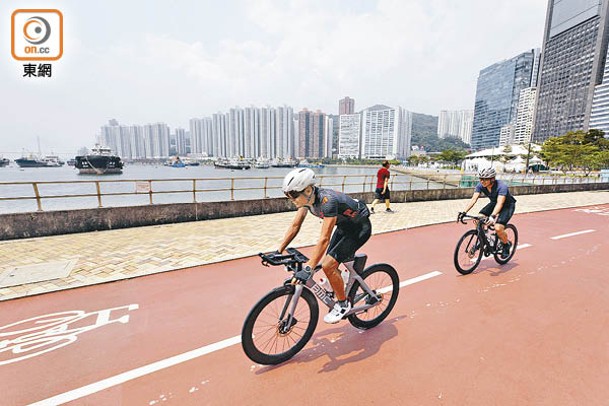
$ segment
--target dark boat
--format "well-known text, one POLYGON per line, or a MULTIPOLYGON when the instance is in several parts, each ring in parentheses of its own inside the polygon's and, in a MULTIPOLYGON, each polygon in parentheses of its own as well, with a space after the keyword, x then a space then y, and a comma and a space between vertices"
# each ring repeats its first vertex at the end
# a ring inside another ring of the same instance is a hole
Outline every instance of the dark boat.
POLYGON ((4 167, 9 165, 10 161, 9 159, 5 158, 1 158, 0 161, 0 167, 4 167))
POLYGON ((121 174, 123 169, 123 163, 120 157, 113 155, 110 148, 97 145, 92 149, 90 154, 75 157, 75 168, 79 169, 79 174, 103 175, 104 174, 121 174))
POLYGON ((14 160, 18 165, 23 168, 51 167, 60 167, 65 163, 56 156, 46 156, 43 158, 38 158, 34 156, 30 155, 29 157, 24 157, 14 160))

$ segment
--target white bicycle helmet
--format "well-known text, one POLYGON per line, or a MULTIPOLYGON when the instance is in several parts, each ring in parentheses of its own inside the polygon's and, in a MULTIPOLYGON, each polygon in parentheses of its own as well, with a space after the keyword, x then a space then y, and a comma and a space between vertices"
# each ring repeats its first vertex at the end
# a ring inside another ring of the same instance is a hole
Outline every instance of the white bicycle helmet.
POLYGON ((285 195, 291 192, 301 192, 308 186, 313 186, 316 182, 316 176, 314 171, 308 168, 302 168, 293 170, 286 175, 283 181, 282 189, 285 195))
POLYGON ((482 179, 488 179, 496 177, 496 171, 494 168, 490 167, 488 168, 483 168, 478 171, 478 177, 482 179))

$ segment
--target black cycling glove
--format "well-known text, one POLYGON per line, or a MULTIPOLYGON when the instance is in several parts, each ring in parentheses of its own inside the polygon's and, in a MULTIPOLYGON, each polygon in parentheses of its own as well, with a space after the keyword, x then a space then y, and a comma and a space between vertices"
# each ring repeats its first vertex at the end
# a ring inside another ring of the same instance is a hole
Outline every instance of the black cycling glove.
POLYGON ((298 281, 304 283, 310 279, 312 275, 312 270, 310 266, 303 266, 301 270, 297 271, 294 275, 294 278, 298 281))

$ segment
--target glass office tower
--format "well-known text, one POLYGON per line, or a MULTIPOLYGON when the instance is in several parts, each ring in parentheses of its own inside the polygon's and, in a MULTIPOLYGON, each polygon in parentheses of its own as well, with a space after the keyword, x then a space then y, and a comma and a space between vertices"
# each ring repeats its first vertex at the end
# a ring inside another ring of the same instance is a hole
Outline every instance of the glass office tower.
POLYGON ((580 130, 588 130, 593 100, 595 86, 601 83, 606 58, 608 37, 607 20, 607 0, 549 0, 541 62, 533 137, 535 142, 543 142, 549 137, 562 135, 569 131, 580 130))
POLYGON ((501 129, 505 125, 516 123, 518 104, 521 90, 530 87, 536 76, 535 67, 535 49, 521 54, 511 59, 494 64, 480 71, 477 85, 471 141, 472 148, 476 150, 499 146, 501 129))

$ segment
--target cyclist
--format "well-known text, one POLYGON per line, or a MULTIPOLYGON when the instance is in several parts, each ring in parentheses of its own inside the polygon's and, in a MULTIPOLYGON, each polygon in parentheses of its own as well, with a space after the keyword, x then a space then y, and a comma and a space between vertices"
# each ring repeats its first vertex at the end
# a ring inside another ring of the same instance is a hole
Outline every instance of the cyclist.
POLYGON ((511 247, 511 242, 509 242, 505 228, 513 214, 515 210, 516 199, 510 194, 509 189, 506 183, 500 180, 496 180, 496 172, 494 167, 479 169, 478 175, 481 182, 477 185, 470 201, 464 211, 459 213, 458 220, 461 220, 463 216, 475 205, 481 193, 490 199, 490 202, 480 210, 480 214, 487 216, 486 224, 490 225, 494 224, 498 236, 502 244, 502 257, 508 257, 511 247))
POLYGON ((284 179, 282 188, 284 193, 297 208, 296 216, 287 231, 277 252, 282 253, 299 232, 302 224, 308 212, 324 220, 320 237, 307 264, 295 276, 293 283, 304 283, 311 277, 313 269, 321 262, 321 266, 336 295, 337 303, 324 318, 325 323, 338 323, 351 308, 351 304, 346 298, 344 282, 338 269, 339 264, 353 257, 355 253, 371 236, 371 224, 369 218, 369 212, 366 204, 334 190, 315 187, 315 174, 311 169, 301 168, 289 172, 284 179))

